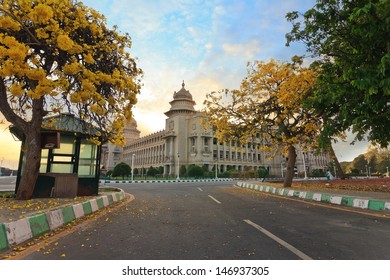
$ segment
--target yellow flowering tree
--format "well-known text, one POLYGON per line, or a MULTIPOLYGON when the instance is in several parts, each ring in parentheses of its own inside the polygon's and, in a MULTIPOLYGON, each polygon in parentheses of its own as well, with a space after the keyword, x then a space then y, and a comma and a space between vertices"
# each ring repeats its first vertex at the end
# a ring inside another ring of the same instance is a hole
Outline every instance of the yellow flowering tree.
POLYGON ((71 113, 100 128, 107 140, 123 145, 122 130, 126 119, 131 118, 132 107, 137 101, 136 96, 139 92, 142 72, 137 66, 134 60, 127 51, 131 46, 131 40, 128 34, 120 34, 116 27, 108 28, 105 19, 101 14, 77 1, 67 0, 2 0, 0 7, 0 110, 6 119, 24 133, 26 141, 26 167, 22 175, 17 195, 17 199, 28 199, 32 197, 34 183, 37 177, 41 160, 40 133, 43 117, 65 112, 71 113))
POLYGON ((245 142, 253 138, 259 137, 263 142, 263 149, 276 152, 281 146, 287 154, 287 169, 285 176, 284 187, 291 187, 297 155, 296 148, 306 149, 315 145, 322 123, 320 119, 312 109, 305 108, 304 103, 305 99, 312 94, 316 79, 316 72, 301 65, 302 61, 295 56, 292 63, 282 63, 272 60, 267 63, 259 61, 249 64, 247 76, 242 82, 239 90, 225 90, 208 94, 205 103, 205 112, 209 119, 209 123, 216 129, 217 136, 222 140, 232 140, 245 142))

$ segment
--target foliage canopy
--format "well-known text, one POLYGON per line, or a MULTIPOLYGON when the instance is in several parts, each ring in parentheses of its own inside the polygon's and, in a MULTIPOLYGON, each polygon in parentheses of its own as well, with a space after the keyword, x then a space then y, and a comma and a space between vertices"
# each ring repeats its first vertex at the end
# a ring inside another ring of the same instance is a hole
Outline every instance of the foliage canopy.
POLYGON ((263 149, 276 152, 279 147, 283 147, 284 151, 288 151, 288 159, 285 186, 290 186, 293 178, 293 170, 296 158, 296 145, 305 148, 315 145, 318 133, 322 126, 322 122, 313 109, 308 109, 304 106, 304 102, 312 93, 315 86, 317 76, 315 71, 302 66, 302 62, 298 57, 294 57, 292 63, 279 62, 272 60, 267 63, 259 61, 249 64, 247 77, 243 79, 239 90, 225 90, 208 94, 205 102, 206 108, 205 112, 209 119, 210 125, 216 128, 216 133, 220 141, 231 140, 237 140, 244 144, 252 139, 260 139, 263 149))
POLYGON ((118 164, 114 167, 112 174, 113 177, 118 177, 122 176, 123 177, 132 175, 131 174, 131 167, 127 164, 123 162, 122 162, 118 164))
POLYGON ((32 191, 30 186, 35 182, 40 162, 40 131, 43 118, 63 112, 71 113, 102 130, 104 138, 118 144, 124 144, 122 131, 126 119, 131 119, 132 109, 137 100, 136 96, 139 92, 142 73, 127 51, 131 46, 131 40, 128 34, 120 34, 115 27, 111 29, 107 27, 105 19, 101 14, 77 1, 67 0, 3 0, 0 9, 0 111, 8 121, 21 130, 26 136, 26 168, 21 181, 17 197, 27 199, 31 197, 32 191))
POLYGON ((386 148, 390 141, 390 126, 385 124, 390 124, 390 1, 384 0, 330 0, 317 0, 316 5, 303 14, 296 11, 288 13, 286 17, 293 25, 291 32, 286 35, 288 45, 292 42, 303 42, 306 46, 308 52, 316 59, 315 64, 321 68, 318 80, 318 87, 311 104, 321 112, 325 120, 325 127, 323 131, 324 139, 351 128, 356 134, 357 139, 362 140, 367 134, 369 140, 386 148))

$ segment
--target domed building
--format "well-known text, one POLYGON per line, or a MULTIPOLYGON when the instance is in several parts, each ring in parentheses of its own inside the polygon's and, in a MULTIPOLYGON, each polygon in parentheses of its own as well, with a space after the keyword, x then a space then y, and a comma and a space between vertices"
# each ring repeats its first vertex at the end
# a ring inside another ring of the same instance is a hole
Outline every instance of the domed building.
MULTIPOLYGON (((215 137, 211 129, 206 129, 202 124, 205 118, 204 114, 194 108, 196 104, 190 92, 186 88, 183 80, 181 89, 173 94, 173 99, 170 103, 171 107, 165 114, 167 118, 165 124, 165 129, 140 138, 140 133, 137 128, 137 123, 133 118, 125 128, 126 145, 123 149, 117 146, 111 146, 107 143, 106 161, 102 161, 107 170, 112 170, 116 164, 122 161, 134 167, 135 174, 144 175, 151 166, 160 170, 164 176, 179 177, 180 168, 184 166, 187 171, 190 165, 198 165, 210 171, 217 167, 218 174, 231 169, 240 171, 249 170, 256 170, 261 167, 267 167, 271 176, 282 177, 286 160, 282 154, 271 159, 261 148, 262 142, 260 138, 253 139, 244 145, 233 142, 219 143, 215 137)), ((324 169, 330 160, 327 154, 316 155, 297 151, 297 172, 309 171, 313 169, 324 169)))
MULTIPOLYGON (((117 164, 123 161, 123 148, 118 145, 114 145, 108 142, 102 145, 101 158, 101 170, 104 175, 107 171, 111 170, 112 171, 117 164)), ((128 144, 135 140, 140 139, 140 132, 137 128, 137 121, 133 118, 125 124, 123 133, 126 140, 126 144, 128 144)))

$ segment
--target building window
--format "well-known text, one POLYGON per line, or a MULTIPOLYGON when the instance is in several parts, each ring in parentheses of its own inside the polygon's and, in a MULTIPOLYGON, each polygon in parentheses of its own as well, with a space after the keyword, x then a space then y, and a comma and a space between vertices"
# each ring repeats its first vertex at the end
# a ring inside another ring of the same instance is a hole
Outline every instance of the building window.
POLYGON ((209 139, 206 137, 204 137, 204 144, 203 142, 204 146, 204 150, 205 152, 209 152, 210 151, 209 148, 209 139))
POLYGON ((196 139, 195 137, 191 137, 190 140, 190 147, 191 153, 195 153, 196 151, 196 139))

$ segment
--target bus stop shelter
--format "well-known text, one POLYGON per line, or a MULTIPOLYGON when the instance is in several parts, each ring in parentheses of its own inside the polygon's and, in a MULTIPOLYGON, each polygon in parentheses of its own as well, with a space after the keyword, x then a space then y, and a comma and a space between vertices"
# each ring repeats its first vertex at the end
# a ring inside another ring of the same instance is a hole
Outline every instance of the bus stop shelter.
MULTIPOLYGON (((101 145, 97 145, 94 141, 90 141, 93 137, 97 138, 101 143, 100 130, 71 114, 61 114, 53 117, 45 118, 42 126, 41 133, 42 151, 39 175, 34 188, 33 197, 70 197, 94 195, 98 194, 100 167, 101 145)), ((25 154, 21 148, 15 193, 17 192, 21 177, 22 171, 26 168, 25 163, 25 154)), ((23 133, 14 127, 11 127, 10 130, 22 143, 23 148, 25 138, 23 133)))

